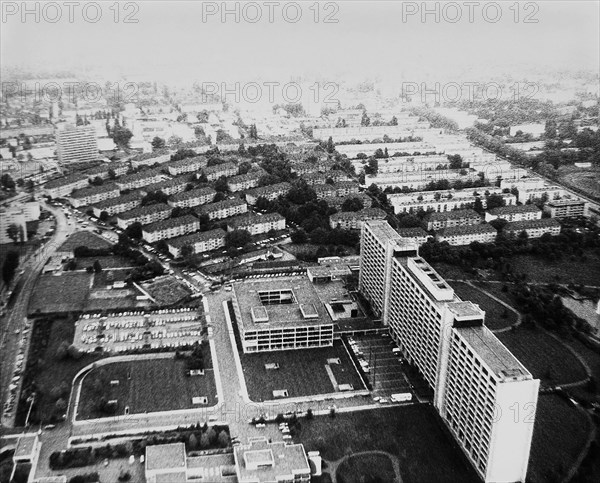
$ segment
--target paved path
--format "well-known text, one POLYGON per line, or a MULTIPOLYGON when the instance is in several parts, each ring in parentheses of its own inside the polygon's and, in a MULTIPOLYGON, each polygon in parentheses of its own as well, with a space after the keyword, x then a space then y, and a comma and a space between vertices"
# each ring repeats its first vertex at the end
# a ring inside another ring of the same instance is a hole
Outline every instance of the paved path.
POLYGON ((392 464, 396 476, 394 482, 385 482, 388 483, 402 483, 399 460, 397 456, 384 451, 374 450, 372 451, 366 451, 354 453, 343 457, 337 460, 331 462, 327 460, 327 469, 323 472, 329 473, 333 483, 337 483, 337 475, 336 475, 338 467, 344 462, 354 457, 368 455, 379 455, 388 457, 392 464))
POLYGON ((516 309, 512 306, 505 302, 486 290, 473 284, 471 280, 466 280, 465 283, 475 289, 480 291, 500 304, 512 312, 517 315, 517 321, 513 324, 511 326, 500 329, 493 330, 494 333, 498 333, 505 332, 510 330, 514 327, 520 326, 522 322, 522 314, 516 309))

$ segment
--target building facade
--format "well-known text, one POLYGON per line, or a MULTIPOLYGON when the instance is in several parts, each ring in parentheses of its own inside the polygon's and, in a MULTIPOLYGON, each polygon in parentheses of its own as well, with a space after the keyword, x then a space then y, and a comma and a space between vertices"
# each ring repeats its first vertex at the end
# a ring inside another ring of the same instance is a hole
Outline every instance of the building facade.
POLYGON ((543 218, 545 219, 520 221, 508 223, 503 227, 503 231, 507 236, 516 237, 520 235, 523 232, 527 233, 528 238, 538 238, 547 233, 553 236, 560 234, 561 230, 561 225, 556 219, 550 218, 543 218))
POLYGON ((77 208, 83 206, 99 203, 106 200, 118 197, 120 194, 119 188, 114 184, 107 183, 100 186, 91 186, 73 192, 70 197, 69 200, 72 206, 77 208))
POLYGON ((102 212, 106 212, 110 216, 132 210, 141 206, 142 198, 141 193, 134 192, 129 194, 105 200, 92 207, 94 216, 99 217, 101 216, 102 212))
POLYGON ((179 217, 159 221, 143 227, 142 233, 142 237, 146 242, 151 243, 166 239, 183 236, 194 232, 200 229, 200 223, 199 219, 192 215, 187 215, 179 217))
POLYGON ((444 212, 435 212, 428 215, 423 222, 428 231, 460 226, 478 225, 482 222, 482 218, 478 213, 471 209, 463 209, 444 212))
POLYGON ((542 211, 534 205, 517 205, 513 206, 504 206, 491 209, 486 212, 484 220, 488 222, 497 219, 503 219, 510 222, 533 220, 537 220, 541 219, 542 211))
POLYGON ((145 225, 167 219, 171 215, 172 208, 165 204, 160 203, 158 204, 144 206, 119 214, 117 218, 117 224, 121 229, 125 229, 130 225, 134 223, 139 223, 145 225))
POLYGON ((252 235, 267 233, 272 230, 281 230, 285 229, 286 223, 285 218, 278 213, 269 213, 264 215, 252 214, 243 215, 230 219, 227 224, 227 231, 240 230, 246 230, 252 235))
POLYGON ((218 229, 211 230, 204 232, 200 232, 171 239, 168 242, 168 251, 176 258, 182 257, 182 250, 184 246, 190 246, 192 254, 202 253, 225 247, 225 240, 226 232, 220 228, 218 229))
POLYGON ((92 126, 68 126, 61 130, 56 130, 57 153, 59 162, 64 164, 76 162, 88 162, 97 159, 99 154, 98 147, 96 129, 92 126))
POLYGON ((247 213, 247 203, 240 199, 235 198, 207 204, 195 209, 195 212, 200 216, 207 215, 210 220, 227 218, 233 216, 247 213))
POLYGON ((548 213, 551 218, 564 218, 586 216, 588 203, 582 200, 568 199, 563 199, 561 200, 555 200, 547 202, 544 206, 544 212, 548 213))
POLYGON ((467 245, 473 242, 486 243, 490 243, 496 241, 497 232, 495 228, 488 224, 483 224, 479 225, 474 225, 454 226, 443 229, 437 232, 435 237, 438 242, 448 242, 450 245, 457 246, 467 245))
POLYGON ((173 195, 167 202, 169 205, 174 207, 189 208, 210 203, 214 198, 217 191, 210 187, 206 187, 183 192, 173 195))
POLYGON ((250 205, 255 205, 259 198, 264 198, 270 201, 274 200, 279 196, 287 194, 291 188, 290 184, 286 182, 282 182, 277 184, 251 189, 245 192, 246 201, 250 205))

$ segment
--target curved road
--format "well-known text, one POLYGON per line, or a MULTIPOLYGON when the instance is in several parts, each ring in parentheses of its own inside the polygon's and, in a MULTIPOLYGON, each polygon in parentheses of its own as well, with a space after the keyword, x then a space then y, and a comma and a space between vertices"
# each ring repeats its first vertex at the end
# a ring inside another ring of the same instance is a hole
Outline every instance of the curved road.
MULTIPOLYGON (((68 222, 62 210, 48 205, 40 200, 41 207, 54 215, 56 222, 56 228, 53 236, 35 252, 31 255, 19 266, 19 270, 24 270, 23 274, 17 277, 14 283, 16 293, 9 304, 6 316, 2 319, 0 341, 0 351, 2 355, 0 363, 0 382, 2 401, 2 407, 9 395, 9 385, 13 373, 18 346, 18 342, 27 319, 29 300, 34 289, 38 277, 47 261, 75 229, 75 225, 68 222)), ((20 392, 21 380, 18 385, 14 407, 10 415, 6 417, 2 408, 2 427, 13 427, 16 405, 20 392)), ((26 344, 24 361, 27 360, 28 345, 26 344)))

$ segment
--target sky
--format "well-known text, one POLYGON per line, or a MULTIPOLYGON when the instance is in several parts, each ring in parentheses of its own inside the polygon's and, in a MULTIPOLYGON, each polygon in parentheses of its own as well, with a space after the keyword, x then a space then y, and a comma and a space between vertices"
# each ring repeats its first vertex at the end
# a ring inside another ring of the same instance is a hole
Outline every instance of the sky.
POLYGON ((263 79, 267 80, 302 76, 338 79, 342 77, 396 76, 443 75, 484 76, 493 71, 518 75, 521 68, 549 67, 567 70, 599 70, 600 48, 599 1, 548 1, 531 2, 497 1, 476 1, 469 19, 469 2, 433 2, 426 4, 430 12, 423 19, 423 2, 388 1, 298 2, 231 2, 226 5, 230 13, 223 18, 224 2, 178 1, 97 2, 77 1, 70 20, 68 2, 28 2, 27 7, 33 12, 23 16, 22 2, 2 1, 1 48, 1 65, 46 69, 89 68, 108 77, 123 73, 156 79, 199 78, 205 81, 263 79))

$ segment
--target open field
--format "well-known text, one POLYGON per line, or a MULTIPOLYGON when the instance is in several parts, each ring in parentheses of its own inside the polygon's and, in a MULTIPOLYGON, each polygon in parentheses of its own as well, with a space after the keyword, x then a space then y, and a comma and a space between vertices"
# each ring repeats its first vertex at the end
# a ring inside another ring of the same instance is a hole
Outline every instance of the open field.
POLYGON ((319 450, 324 458, 329 461, 337 460, 346 455, 363 451, 379 450, 388 452, 398 457, 402 481, 406 483, 424 482, 449 483, 459 482, 463 483, 478 482, 479 479, 450 437, 442 428, 442 423, 431 405, 411 405, 407 406, 341 414, 336 414, 335 418, 324 416, 308 421, 303 420, 300 432, 294 437, 294 441, 303 443, 307 451, 319 450))
POLYGON ((110 248, 112 245, 103 238, 88 231, 79 231, 72 234, 61 246, 58 251, 71 251, 80 246, 86 246, 87 248, 94 249, 110 248))
POLYGON ((85 306, 90 290, 93 275, 85 272, 60 272, 59 275, 48 274, 40 276, 30 299, 29 308, 29 314, 34 315, 41 314, 64 313, 74 311, 81 311, 85 306))
POLYGON ((586 251, 586 259, 585 261, 578 257, 573 259, 566 257, 559 261, 553 261, 541 260, 528 255, 513 257, 510 262, 516 269, 519 273, 526 273, 528 277, 527 281, 532 282, 548 283, 552 282, 565 283, 570 283, 596 286, 600 285, 598 275, 600 272, 600 257, 596 256, 590 251, 586 251))
POLYGON ((546 395, 539 397, 530 456, 530 461, 527 480, 533 483, 539 483, 553 481, 561 481, 585 445, 590 426, 586 416, 559 396, 553 395, 546 395))
POLYGON ((85 376, 82 386, 77 419, 107 417, 111 415, 97 411, 97 405, 99 393, 94 386, 100 381, 101 394, 107 401, 118 400, 115 414, 124 415, 127 406, 130 414, 207 407, 216 404, 216 388, 209 347, 205 345, 204 359, 205 363, 205 374, 201 376, 185 376, 186 365, 184 360, 168 359, 142 360, 110 364, 93 370, 85 376), (207 397, 207 404, 192 404, 192 397, 207 397), (110 381, 119 381, 118 385, 111 385, 110 381))
POLYGON ((250 399, 256 402, 274 399, 273 390, 288 390, 288 397, 296 397, 332 393, 336 391, 325 368, 328 358, 340 358, 340 364, 331 364, 331 370, 338 384, 352 384, 355 389, 364 389, 362 381, 342 343, 337 341, 333 347, 282 351, 254 354, 240 354, 243 369, 248 389, 250 399), (279 363, 279 369, 265 369, 267 363, 279 363))
POLYGON ((582 170, 574 168, 561 168, 559 176, 560 180, 565 184, 581 190, 589 196, 597 199, 600 198, 600 171, 591 169, 582 170))
POLYGON ((520 327, 516 329, 498 334, 496 335, 532 374, 536 378, 540 378, 543 384, 551 385, 558 385, 580 381, 586 378, 586 373, 584 368, 577 358, 559 341, 555 339, 543 329, 531 329, 520 327))
POLYGON ((486 312, 485 325, 492 330, 502 329, 510 326, 517 322, 518 317, 515 313, 507 309, 495 300, 479 290, 465 283, 459 282, 451 282, 450 284, 461 299, 478 304, 480 308, 486 312))
POLYGON ((84 269, 89 266, 92 266, 96 260, 100 263, 102 269, 123 268, 129 268, 133 267, 132 261, 124 257, 112 256, 105 256, 103 257, 83 257, 77 258, 77 264, 79 269, 84 269))
MULTIPOLYGON (((61 399, 68 402, 69 392, 73 378, 80 369, 102 357, 98 354, 84 354, 79 357, 61 357, 59 349, 61 345, 72 343, 74 335, 74 321, 70 318, 62 318, 51 321, 46 319, 34 321, 31 345, 28 360, 28 368, 31 363, 35 364, 31 371, 27 370, 25 381, 33 382, 37 390, 36 402, 30 420, 31 422, 41 421, 45 423, 51 422, 64 413, 57 405, 56 400, 61 399)), ((24 418, 28 404, 22 404, 19 408, 20 417, 24 418)))
POLYGON ((397 481, 394 468, 389 456, 382 454, 362 454, 352 456, 340 464, 336 473, 336 479, 338 483, 361 483, 365 481, 365 477, 378 478, 383 482, 392 482, 397 481))

